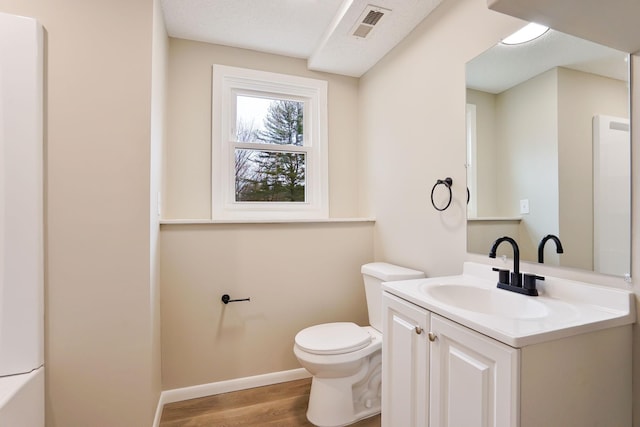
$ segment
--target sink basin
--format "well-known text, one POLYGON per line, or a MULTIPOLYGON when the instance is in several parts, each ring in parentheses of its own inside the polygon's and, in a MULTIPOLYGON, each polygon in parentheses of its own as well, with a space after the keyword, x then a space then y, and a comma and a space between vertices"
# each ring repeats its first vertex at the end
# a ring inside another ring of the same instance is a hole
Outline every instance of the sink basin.
POLYGON ((424 309, 433 315, 442 316, 513 347, 518 348, 584 333, 631 324, 636 321, 636 295, 630 291, 545 275, 545 283, 539 283, 540 296, 535 297, 523 295, 496 287, 496 274, 492 265, 465 262, 462 275, 445 276, 383 283, 383 290, 391 296, 395 296, 424 309))
POLYGON ((535 319, 545 317, 550 313, 547 306, 532 297, 521 295, 498 289, 488 289, 474 286, 455 284, 444 284, 423 288, 424 292, 432 298, 444 304, 470 311, 516 319, 535 319))

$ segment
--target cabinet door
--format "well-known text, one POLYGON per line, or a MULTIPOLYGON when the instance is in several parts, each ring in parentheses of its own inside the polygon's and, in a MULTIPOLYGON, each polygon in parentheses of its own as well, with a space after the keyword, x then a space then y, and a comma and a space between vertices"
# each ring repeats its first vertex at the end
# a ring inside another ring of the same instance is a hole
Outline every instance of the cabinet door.
POLYGON ((429 313, 421 308, 385 292, 383 300, 383 331, 382 406, 382 427, 426 427, 428 423, 428 341, 427 337, 429 313))
POLYGON ((519 351, 474 331, 432 313, 431 320, 431 330, 436 339, 431 343, 430 378, 430 425, 440 427, 517 427, 519 423, 518 411, 519 407, 519 390, 518 383, 519 351))

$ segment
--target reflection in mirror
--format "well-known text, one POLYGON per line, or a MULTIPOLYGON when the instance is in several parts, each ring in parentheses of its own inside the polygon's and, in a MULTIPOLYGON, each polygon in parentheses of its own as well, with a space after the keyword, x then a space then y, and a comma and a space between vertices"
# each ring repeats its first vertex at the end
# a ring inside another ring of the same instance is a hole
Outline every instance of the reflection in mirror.
POLYGON ((533 41, 516 45, 499 44, 467 63, 467 176, 470 198, 468 206, 467 239, 469 252, 486 254, 496 238, 506 235, 516 238, 520 247, 521 259, 536 262, 538 258, 538 245, 545 235, 559 236, 565 252, 557 255, 555 245, 547 243, 544 253, 544 263, 622 276, 630 272, 630 146, 629 123, 629 54, 550 30, 533 41))

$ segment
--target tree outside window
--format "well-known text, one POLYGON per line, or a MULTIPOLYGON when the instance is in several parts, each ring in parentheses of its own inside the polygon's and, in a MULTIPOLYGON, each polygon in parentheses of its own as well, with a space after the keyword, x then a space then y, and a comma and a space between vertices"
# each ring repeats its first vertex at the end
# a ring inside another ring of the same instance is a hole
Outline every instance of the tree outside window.
MULTIPOLYGON (((235 149, 235 177, 236 201, 249 202, 305 202, 305 181, 306 155, 302 153, 297 153, 263 150, 235 149)), ((236 137, 239 142, 258 142, 267 144, 303 146, 304 136, 304 106, 302 102, 287 100, 274 100, 269 104, 262 128, 257 130, 252 123, 239 120, 236 129, 236 137)))

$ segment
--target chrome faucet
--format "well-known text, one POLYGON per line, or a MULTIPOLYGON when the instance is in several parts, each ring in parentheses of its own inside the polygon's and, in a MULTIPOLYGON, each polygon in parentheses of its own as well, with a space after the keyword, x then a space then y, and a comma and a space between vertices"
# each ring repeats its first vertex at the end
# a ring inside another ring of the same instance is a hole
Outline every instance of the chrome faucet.
POLYGON ((544 280, 544 277, 538 276, 534 274, 526 274, 522 275, 519 270, 520 255, 519 248, 516 241, 508 236, 504 236, 496 240, 491 247, 489 254, 489 258, 496 258, 496 252, 498 247, 502 242, 506 242, 510 243, 513 249, 513 260, 514 264, 513 271, 509 275, 509 270, 492 268, 499 273, 499 279, 497 285, 498 288, 507 290, 531 296, 537 296, 538 292, 536 288, 536 280, 544 280))
POLYGON ((562 244, 559 238, 555 235, 549 234, 542 238, 539 244, 538 249, 538 263, 544 263, 544 249, 545 245, 548 240, 554 240, 556 247, 556 253, 561 254, 564 252, 563 249, 562 244))

